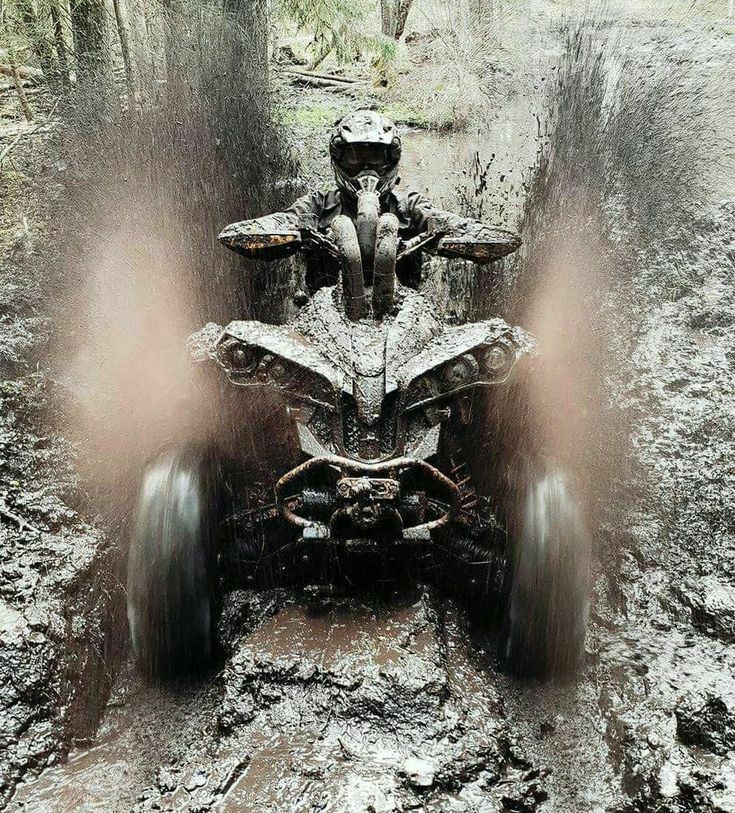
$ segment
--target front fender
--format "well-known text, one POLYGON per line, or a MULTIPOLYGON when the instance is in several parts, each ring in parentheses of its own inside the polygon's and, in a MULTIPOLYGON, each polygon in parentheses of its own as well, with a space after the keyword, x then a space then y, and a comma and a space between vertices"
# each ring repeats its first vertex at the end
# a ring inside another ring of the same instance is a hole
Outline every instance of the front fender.
POLYGON ((217 342, 214 355, 232 383, 244 387, 260 387, 265 386, 276 389, 288 400, 307 402, 334 410, 338 408, 340 394, 343 384, 343 374, 338 368, 327 360, 308 339, 288 326, 276 326, 254 321, 233 321, 225 328, 217 342))
POLYGON ((219 242, 239 254, 252 259, 274 260, 285 258, 299 251, 302 244, 300 232, 287 222, 284 215, 269 215, 260 218, 237 222, 229 225, 218 235, 219 242))
POLYGON ((489 386, 506 383, 521 357, 536 354, 536 339, 520 327, 511 326, 500 318, 446 328, 421 351, 397 371, 397 383, 406 393, 405 408, 410 411, 476 386, 489 386))

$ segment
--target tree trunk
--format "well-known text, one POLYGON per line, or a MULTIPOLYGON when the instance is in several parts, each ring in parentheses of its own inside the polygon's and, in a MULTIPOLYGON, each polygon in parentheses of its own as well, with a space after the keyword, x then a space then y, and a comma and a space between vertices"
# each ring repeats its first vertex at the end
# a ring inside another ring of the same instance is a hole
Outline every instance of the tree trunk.
POLYGON ((134 75, 129 40, 129 33, 127 23, 127 15, 123 0, 113 0, 114 9, 118 34, 120 42, 129 96, 130 104, 134 101, 135 88, 134 75))
POLYGON ((243 41, 257 48, 261 67, 267 69, 268 63, 268 0, 224 0, 223 8, 225 15, 229 16, 235 23, 241 27, 244 37, 243 41))
POLYGON ((93 80, 104 72, 109 64, 109 56, 107 48, 107 14, 104 0, 71 0, 71 17, 77 73, 79 79, 84 80, 89 79, 93 80))
POLYGON ((248 20, 250 25, 254 25, 258 24, 264 20, 267 14, 267 10, 268 0, 223 0, 223 8, 226 13, 238 15, 242 15, 248 20))
POLYGON ((66 45, 59 7, 58 0, 50 0, 49 6, 49 10, 53 31, 54 45, 56 52, 59 69, 59 74, 64 87, 69 87, 69 65, 66 45))
POLYGON ((51 81, 58 73, 54 65, 53 52, 50 44, 41 28, 35 8, 31 0, 21 0, 17 4, 25 30, 33 50, 39 61, 40 66, 47 80, 51 81))
POLYGON ((380 9, 381 7, 381 30, 382 34, 391 38, 394 36, 396 17, 396 6, 397 0, 381 0, 380 9))
POLYGON ((381 0, 381 30, 383 35, 393 38, 397 41, 403 35, 409 12, 414 0, 381 0))
POLYGON ((393 37, 397 42, 403 34, 406 26, 407 18, 413 2, 413 0, 400 0, 399 7, 396 16, 395 26, 393 32, 393 37))
POLYGON ((11 71, 15 89, 19 99, 21 107, 25 117, 28 122, 33 121, 34 117, 25 93, 23 89, 21 79, 18 73, 16 64, 13 58, 11 56, 10 63, 11 71))

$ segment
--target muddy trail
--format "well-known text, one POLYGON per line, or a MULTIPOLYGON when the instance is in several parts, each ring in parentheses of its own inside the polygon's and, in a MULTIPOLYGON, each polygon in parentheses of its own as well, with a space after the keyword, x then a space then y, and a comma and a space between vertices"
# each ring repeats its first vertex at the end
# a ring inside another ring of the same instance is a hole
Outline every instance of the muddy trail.
MULTIPOLYGON (((497 657, 497 630, 477 632, 461 607, 442 593, 416 586, 385 595, 236 590, 227 596, 219 632, 225 656, 214 673, 190 685, 150 686, 137 673, 126 648, 123 523, 98 518, 77 469, 86 470, 85 444, 56 430, 80 394, 44 358, 54 335, 47 299, 55 275, 34 256, 34 224, 53 212, 53 194, 40 201, 38 177, 53 189, 64 173, 40 141, 18 153, 4 180, 1 353, 2 379, 0 530, 0 808, 31 813, 78 811, 322 811, 335 813, 552 811, 556 813, 735 812, 735 372, 735 180, 722 153, 702 180, 708 192, 687 214, 672 208, 656 222, 621 210, 620 199, 663 210, 672 196, 694 193, 682 180, 645 183, 649 197, 633 196, 630 177, 679 142, 699 174, 691 132, 714 119, 717 138, 732 139, 732 120, 716 114, 723 85, 697 96, 697 116, 668 139, 638 134, 638 163, 615 177, 613 226, 594 256, 586 242, 579 255, 621 264, 617 283, 601 285, 588 300, 621 329, 570 335, 614 346, 604 373, 608 410, 627 425, 623 481, 601 512, 595 550, 593 609, 583 666, 565 681, 521 682, 505 674, 497 657)), ((447 197, 454 191, 447 165, 463 164, 473 152, 503 156, 496 181, 512 159, 519 175, 534 157, 536 95, 515 94, 506 118, 528 128, 527 138, 501 127, 476 143, 419 132, 409 136, 407 182, 422 188, 441 170, 447 197)), ((673 73, 735 76, 735 45, 728 31, 695 35, 664 23, 637 27, 626 43, 645 59, 652 50, 673 73), (706 60, 693 56, 704 42, 706 60)), ((474 298, 473 315, 498 307, 518 312, 516 295, 504 289, 488 298, 468 274, 447 274, 442 266, 425 284, 427 295, 447 300, 452 318, 467 318, 456 297, 474 298)), ((539 209, 575 245, 567 217, 579 214, 552 201, 554 185, 572 183, 561 153, 539 209)), ((640 119, 622 117, 596 135, 624 150, 640 119)), ((549 66, 565 46, 555 31, 542 40, 549 66)), ((544 247, 543 229, 526 217, 527 244, 544 247)), ((592 137, 571 139, 587 160, 601 144, 592 137)), ((588 201, 599 178, 575 168, 588 201)), ((601 443, 594 451, 621 466, 618 449, 601 443)), ((325 176, 325 167, 301 167, 306 177, 325 176)), ((605 42, 615 44, 621 32, 609 26, 605 42)), ((575 133, 576 118, 563 119, 565 133, 575 133)), ((531 290, 519 270, 515 291, 531 290)))

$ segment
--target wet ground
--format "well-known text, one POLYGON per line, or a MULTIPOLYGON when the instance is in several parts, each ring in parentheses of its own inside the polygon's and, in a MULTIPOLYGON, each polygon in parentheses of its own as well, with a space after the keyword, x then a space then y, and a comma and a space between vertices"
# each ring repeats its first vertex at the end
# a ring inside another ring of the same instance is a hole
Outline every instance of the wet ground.
POLYGON ((122 627, 119 551, 86 510, 76 471, 78 449, 53 428, 71 402, 65 387, 49 376, 44 358, 49 352, 51 328, 44 304, 51 276, 37 258, 39 226, 53 197, 50 164, 41 159, 48 107, 45 99, 39 103, 38 121, 9 128, 9 139, 24 135, 28 143, 5 159, 1 178, 3 205, 0 220, 0 288, 3 301, 0 328, 0 586, 0 807, 12 793, 18 779, 30 770, 58 761, 75 737, 86 736, 94 728, 123 650, 119 643, 122 627), (47 181, 47 199, 36 195, 37 178, 47 181))
MULTIPOLYGON (((104 535, 86 520, 73 469, 74 449, 45 429, 51 412, 64 409, 68 394, 35 369, 44 347, 43 277, 31 279, 17 294, 12 274, 23 265, 22 197, 4 211, 4 270, 2 462, 3 483, 0 548, 0 677, 2 688, 0 777, 6 799, 23 779, 7 809, 32 813, 87 811, 399 811, 498 813, 502 811, 713 813, 735 812, 735 441, 735 293, 735 204, 716 201, 734 188, 722 176, 705 215, 692 225, 691 238, 648 254, 633 319, 637 321, 624 386, 615 399, 631 414, 636 478, 625 517, 600 533, 594 610, 584 667, 570 681, 542 685, 518 683, 498 669, 493 641, 473 639, 463 612, 442 595, 417 589, 388 600, 371 597, 316 599, 282 593, 230 595, 221 633, 228 653, 220 671, 198 684, 169 689, 145 685, 129 662, 120 666, 114 645, 121 604, 118 562, 104 535), (683 280, 675 294, 659 282, 674 275, 683 280), (60 470, 59 459, 71 460, 68 472, 60 470)), ((425 144, 441 144, 441 166, 453 152, 472 152, 462 139, 418 135, 409 140, 409 155, 430 153, 425 144)), ((19 157, 15 182, 30 185, 30 170, 19 157)), ((419 186, 433 164, 426 157, 412 181, 419 186)))
POLYGON ((126 675, 124 697, 114 699, 95 746, 72 755, 67 765, 26 786, 16 797, 17 809, 47 811, 78 810, 134 810, 319 810, 330 811, 397 810, 532 809, 545 795, 539 773, 523 756, 506 726, 502 700, 480 665, 481 654, 471 648, 462 619, 453 608, 435 596, 421 593, 388 604, 347 599, 311 604, 254 602, 246 593, 233 598, 247 605, 256 628, 238 637, 224 671, 208 685, 176 694, 148 690, 126 675), (162 767, 151 777, 150 759, 162 767))

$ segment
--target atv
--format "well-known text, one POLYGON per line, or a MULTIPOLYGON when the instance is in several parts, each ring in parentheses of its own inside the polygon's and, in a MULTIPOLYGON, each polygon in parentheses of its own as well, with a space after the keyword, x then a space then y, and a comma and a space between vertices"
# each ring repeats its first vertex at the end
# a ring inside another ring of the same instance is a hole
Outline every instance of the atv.
POLYGON ((502 229, 465 237, 432 231, 418 238, 402 240, 395 215, 380 214, 376 195, 361 211, 375 213, 371 219, 337 216, 328 232, 225 230, 221 239, 247 256, 260 257, 287 248, 327 252, 340 263, 339 283, 318 289, 287 325, 235 320, 223 328, 208 326, 192 340, 196 357, 221 383, 222 403, 216 411, 231 414, 230 436, 236 438, 245 403, 269 395, 281 413, 278 434, 293 439, 294 462, 263 485, 248 477, 246 456, 235 444, 183 445, 166 450, 145 470, 133 526, 128 569, 128 614, 135 657, 145 673, 158 678, 194 672, 212 663, 217 647, 217 623, 225 593, 238 584, 261 589, 288 582, 323 589, 369 585, 400 578, 439 581, 462 595, 480 620, 499 606, 503 612, 502 655, 514 673, 546 675, 575 667, 582 651, 587 617, 587 533, 569 478, 534 445, 524 380, 538 352, 532 335, 499 319, 449 325, 426 295, 397 282, 396 265, 417 250, 472 260, 480 265, 498 259, 517 247, 502 229))

